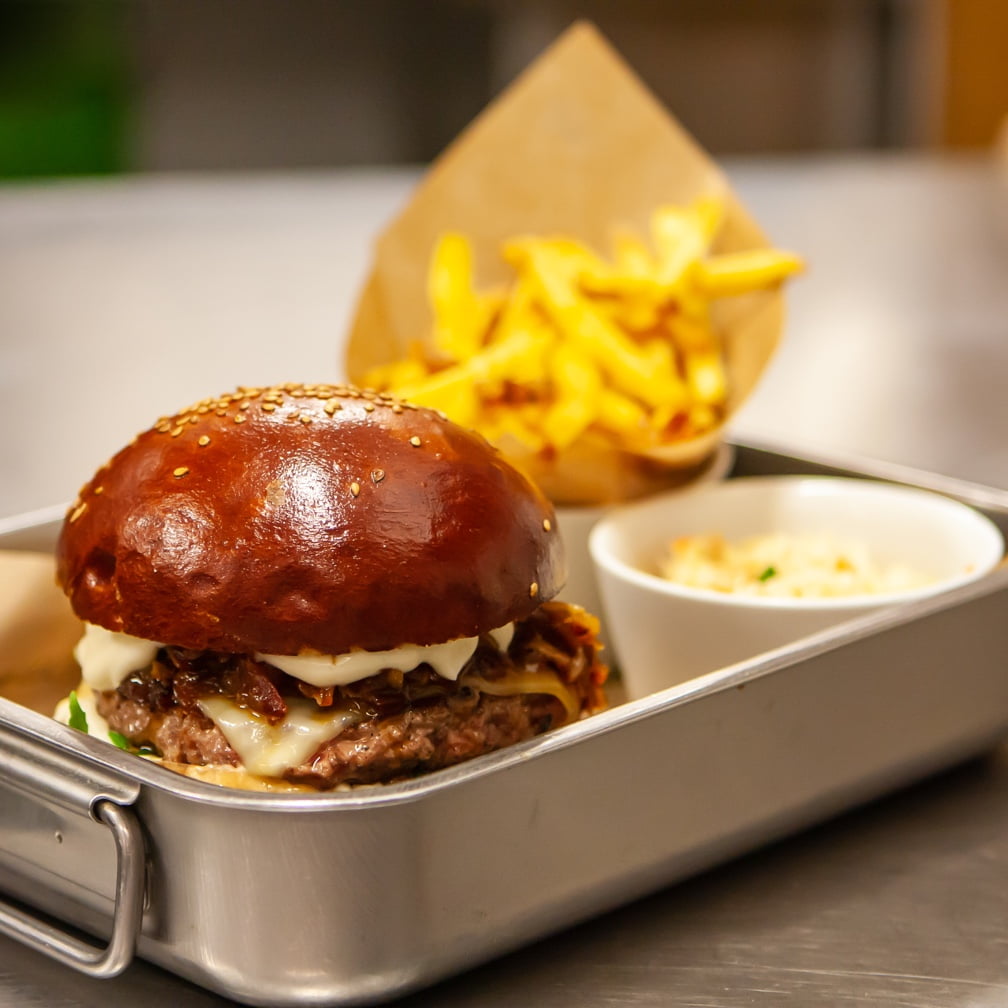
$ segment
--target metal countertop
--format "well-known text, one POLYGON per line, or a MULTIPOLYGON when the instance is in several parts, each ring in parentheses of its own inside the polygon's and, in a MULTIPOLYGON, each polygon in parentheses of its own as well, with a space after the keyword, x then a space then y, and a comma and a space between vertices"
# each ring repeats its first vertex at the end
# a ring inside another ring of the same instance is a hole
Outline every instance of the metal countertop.
MULTIPOLYGON (((410 173, 355 173, 297 178, 167 179, 0 190, 0 418, 15 435, 0 443, 0 465, 9 477, 0 492, 0 516, 66 499, 105 455, 163 409, 241 381, 329 377, 338 368, 338 336, 365 264, 368 237, 408 190, 410 173), (285 339, 267 338, 283 322, 285 339)), ((1008 747, 989 756, 407 999, 407 1006, 577 1005, 802 1006, 899 1005, 935 1008, 1008 1004, 1008 747)), ((886 156, 727 163, 741 196, 776 241, 806 254, 811 270, 793 287, 788 338, 753 398, 736 420, 735 434, 789 441, 798 448, 865 454, 1008 489, 1008 395, 1008 181, 993 161, 886 156)), ((71 1008, 125 1003, 188 1008, 224 1002, 142 962, 115 981, 90 981, 8 941, 0 940, 0 1006, 71 1008)))

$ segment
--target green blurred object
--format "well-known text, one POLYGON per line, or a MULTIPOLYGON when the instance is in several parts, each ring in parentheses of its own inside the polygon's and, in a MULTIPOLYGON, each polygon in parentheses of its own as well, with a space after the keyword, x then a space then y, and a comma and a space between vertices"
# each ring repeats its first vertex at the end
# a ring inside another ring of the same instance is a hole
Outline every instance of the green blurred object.
POLYGON ((114 173, 129 168, 129 4, 123 0, 0 0, 0 179, 114 173))

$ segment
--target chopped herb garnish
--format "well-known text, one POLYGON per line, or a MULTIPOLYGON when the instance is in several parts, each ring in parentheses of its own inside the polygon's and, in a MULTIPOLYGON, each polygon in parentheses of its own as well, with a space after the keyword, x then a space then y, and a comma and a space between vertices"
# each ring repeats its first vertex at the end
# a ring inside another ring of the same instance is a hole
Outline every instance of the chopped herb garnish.
POLYGON ((88 732, 88 724, 87 717, 79 702, 76 692, 74 691, 69 694, 68 702, 69 706, 69 716, 68 723, 69 727, 87 734, 88 732))
POLYGON ((777 571, 775 567, 771 565, 763 570, 758 579, 761 582, 765 582, 777 575, 777 571))
POLYGON ((114 730, 109 730, 108 735, 110 741, 117 747, 123 750, 130 750, 130 744, 127 738, 119 732, 114 730))

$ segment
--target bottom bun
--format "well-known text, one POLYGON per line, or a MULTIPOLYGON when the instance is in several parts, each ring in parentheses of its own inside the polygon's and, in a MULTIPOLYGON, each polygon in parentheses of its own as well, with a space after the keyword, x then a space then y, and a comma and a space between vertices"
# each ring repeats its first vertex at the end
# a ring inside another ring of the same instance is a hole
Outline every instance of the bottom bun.
POLYGON ((282 793, 319 793, 319 789, 306 784, 294 783, 281 778, 270 778, 253 775, 243 768, 224 765, 195 765, 170 762, 155 756, 147 756, 146 758, 184 776, 208 783, 239 790, 259 792, 282 793))

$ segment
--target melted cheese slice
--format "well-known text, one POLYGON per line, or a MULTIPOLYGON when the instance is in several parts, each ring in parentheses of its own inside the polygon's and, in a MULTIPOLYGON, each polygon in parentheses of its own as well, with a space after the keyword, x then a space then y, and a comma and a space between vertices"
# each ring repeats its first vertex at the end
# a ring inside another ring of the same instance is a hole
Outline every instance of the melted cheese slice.
POLYGON ((84 681, 95 690, 101 691, 114 690, 132 673, 151 665, 161 644, 106 629, 86 622, 83 636, 75 647, 74 656, 81 668, 84 681))
POLYGON ((522 694, 546 694, 554 696, 564 705, 569 721, 577 720, 580 715, 580 703, 572 690, 562 682, 556 673, 546 671, 533 673, 516 670, 501 679, 489 680, 474 674, 467 675, 463 682, 484 693, 500 696, 512 696, 522 694))
POLYGON ((429 664, 440 677, 454 681, 475 651, 478 643, 478 637, 470 637, 428 646, 407 645, 388 651, 354 651, 336 656, 305 654, 292 656, 263 654, 255 654, 256 659, 274 666, 294 677, 318 687, 342 686, 364 679, 390 668, 408 671, 424 663, 429 664))
POLYGON ((489 635, 495 642, 500 650, 503 652, 507 650, 513 638, 515 628, 513 623, 508 623, 501 627, 489 631, 489 635))
POLYGON ((197 702, 200 710, 216 724, 249 772, 260 776, 279 777, 288 769, 301 764, 324 744, 361 720, 361 715, 350 711, 320 709, 312 700, 296 698, 288 699, 288 715, 279 723, 273 726, 261 715, 243 708, 222 697, 206 697, 197 702))
MULTIPOLYGON (((387 651, 355 651, 335 656, 316 654, 287 655, 255 654, 256 658, 312 685, 323 688, 347 685, 391 668, 406 672, 426 662, 443 678, 455 681, 476 649, 479 637, 469 637, 432 645, 407 645, 387 651)), ((97 691, 115 690, 131 673, 149 666, 163 645, 86 623, 84 635, 75 648, 75 657, 81 667, 83 680, 97 691)), ((514 633, 513 623, 489 632, 501 650, 506 650, 514 633)))

